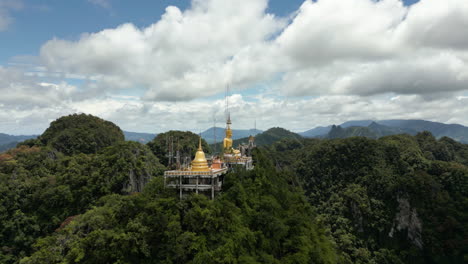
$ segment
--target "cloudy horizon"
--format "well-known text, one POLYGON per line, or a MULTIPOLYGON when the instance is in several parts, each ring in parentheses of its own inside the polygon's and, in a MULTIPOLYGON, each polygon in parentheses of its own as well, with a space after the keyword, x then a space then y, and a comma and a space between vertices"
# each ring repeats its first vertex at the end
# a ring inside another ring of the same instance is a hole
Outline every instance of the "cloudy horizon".
POLYGON ((0 0, 0 38, 4 44, 0 56, 0 133, 17 134, 40 134, 54 120, 61 116, 76 113, 92 114, 113 122, 126 131, 160 133, 171 129, 201 131, 213 126, 213 118, 220 127, 224 122, 225 86, 231 86, 229 103, 234 129, 252 129, 256 119, 257 128, 262 130, 278 126, 297 132, 352 120, 416 119, 468 125, 468 0, 427 0, 415 1, 387 0, 330 0, 304 1, 256 0, 242 1, 226 0, 158 1, 157 6, 149 7, 151 1, 141 1, 139 5, 130 7, 111 0, 83 0, 73 6, 55 6, 50 3, 38 6, 29 1, 0 0), (55 19, 70 18, 59 25, 55 19), (79 16, 73 13, 78 11, 89 15, 79 16))

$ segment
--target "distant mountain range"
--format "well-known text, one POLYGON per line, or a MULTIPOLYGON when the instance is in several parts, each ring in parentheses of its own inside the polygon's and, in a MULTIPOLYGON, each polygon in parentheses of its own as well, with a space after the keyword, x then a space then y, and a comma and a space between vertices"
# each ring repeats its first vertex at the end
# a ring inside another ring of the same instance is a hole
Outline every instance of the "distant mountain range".
POLYGON ((36 135, 17 135, 19 136, 4 134, 5 133, 0 133, 0 152, 15 147, 17 143, 21 142, 28 139, 35 138, 38 136, 36 135))
MULTIPOLYGON (((40 135, 19 135, 19 136, 4 134, 5 133, 0 133, 0 152, 16 147, 18 143, 23 141, 29 139, 37 138, 40 135)), ((136 141, 145 144, 153 139, 158 134, 145 133, 131 132, 127 131, 123 131, 125 138, 125 140, 130 141, 136 141)))
POLYGON ((35 138, 39 135, 10 135, 2 133, 0 133, 0 145, 9 144, 7 143, 16 142, 20 142, 28 139, 35 138))
MULTIPOLYGON (((273 143, 283 139, 300 139, 303 137, 298 134, 290 131, 283 128, 278 127, 274 127, 267 130, 266 131, 255 136, 255 143, 257 146, 273 144, 273 143)), ((242 138, 244 139, 239 139, 234 141, 235 146, 239 144, 244 142, 247 143, 248 139, 249 138, 242 138)))
POLYGON ((349 121, 337 126, 318 127, 298 134, 304 137, 340 138, 356 136, 363 136, 373 138, 378 138, 383 136, 404 133, 413 135, 422 131, 430 131, 435 137, 440 138, 446 136, 463 143, 468 143, 468 127, 456 124, 447 124, 422 120, 381 120, 377 121, 369 120, 358 120, 356 121, 349 121))
POLYGON ((373 121, 370 125, 366 126, 352 126, 344 128, 337 126, 333 125, 328 133, 326 137, 329 138, 344 138, 356 136, 359 136, 376 139, 385 136, 399 134, 408 134, 415 135, 418 131, 396 127, 391 127, 379 124, 373 121))
POLYGON ((136 141, 145 144, 150 141, 154 139, 157 135, 158 134, 147 133, 131 132, 127 131, 123 131, 125 138, 126 141, 136 141))
MULTIPOLYGON (((213 144, 215 140, 214 139, 215 131, 216 133, 216 142, 220 142, 224 139, 225 135, 225 128, 217 127, 212 127, 208 129, 201 133, 202 138, 206 140, 208 144, 213 144)), ((249 137, 250 135, 254 136, 263 132, 262 130, 254 129, 243 130, 241 129, 233 129, 232 131, 233 133, 232 137, 234 140, 242 138, 249 137)))
MULTIPOLYGON (((370 120, 356 120, 345 122, 339 125, 321 126, 297 134, 281 128, 272 128, 266 131, 250 129, 233 129, 233 134, 234 144, 238 144, 241 142, 247 142, 247 138, 251 135, 256 136, 256 145, 269 144, 283 138, 297 138, 299 135, 307 138, 343 138, 355 136, 362 136, 372 138, 378 138, 384 136, 404 133, 414 135, 419 132, 424 131, 428 131, 438 138, 446 136, 463 143, 468 143, 468 127, 457 124, 447 124, 422 120, 380 120, 376 121, 370 120)), ((38 137, 38 135, 11 135, 0 133, 0 152, 15 147, 17 143, 30 139, 38 137)), ((214 131, 216 131, 216 139, 217 143, 221 143, 225 135, 225 128, 221 127, 211 127, 200 134, 209 144, 214 144, 214 131)), ((123 131, 127 141, 136 141, 145 144, 153 139, 158 134, 123 131)))
MULTIPOLYGON (((304 138, 298 134, 285 129, 278 127, 274 127, 276 128, 271 128, 263 132, 256 135, 255 138, 255 143, 257 146, 268 145, 283 139, 299 139, 304 138)), ((247 136, 242 138, 234 139, 233 144, 234 147, 238 147, 241 143, 248 143, 249 136, 247 136)), ((217 142, 216 146, 213 144, 210 145, 213 150, 220 151, 222 148, 222 139, 224 138, 224 134, 223 137, 217 142)))

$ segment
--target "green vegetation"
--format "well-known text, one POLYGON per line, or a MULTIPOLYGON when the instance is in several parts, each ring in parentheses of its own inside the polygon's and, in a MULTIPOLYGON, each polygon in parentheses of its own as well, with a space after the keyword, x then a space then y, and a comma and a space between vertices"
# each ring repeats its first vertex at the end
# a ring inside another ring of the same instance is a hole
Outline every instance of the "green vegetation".
POLYGON ((468 146, 459 143, 447 138, 436 140, 428 131, 415 136, 403 135, 390 136, 375 140, 359 137, 334 140, 320 140, 316 139, 304 140, 301 145, 294 141, 283 141, 271 146, 272 159, 277 160, 277 166, 286 171, 293 171, 306 192, 312 205, 316 208, 320 221, 328 227, 343 257, 343 263, 465 263, 468 259, 468 248, 466 243, 468 235, 468 146))
POLYGON ((341 128, 343 127, 333 125, 330 131, 327 136, 327 138, 334 139, 342 138, 355 137, 364 137, 371 138, 375 139, 379 137, 379 135, 371 129, 368 127, 355 127, 341 128))
MULTIPOLYGON (((135 142, 119 142, 111 146, 101 149, 97 154, 78 154, 69 156, 57 151, 51 146, 45 146, 37 147, 37 140, 28 140, 17 148, 0 155, 0 263, 15 263, 21 258, 31 253, 32 247, 37 238, 53 233, 67 218, 84 213, 94 205, 101 197, 111 194, 126 194, 141 191, 146 183, 156 175, 161 175, 164 168, 148 147, 135 142)), ((99 134, 95 131, 86 131, 86 134, 99 134)))
POLYGON ((68 155, 83 153, 87 154, 96 153, 103 148, 110 146, 116 143, 124 141, 124 135, 121 129, 113 123, 90 115, 82 114, 72 114, 74 115, 65 116, 53 121, 48 129, 39 137, 39 141, 44 145, 47 145, 52 147, 58 151, 68 155))
POLYGON ((391 127, 372 122, 370 125, 365 127, 361 126, 354 126, 343 128, 341 126, 337 126, 333 125, 327 135, 327 138, 333 139, 340 138, 357 137, 357 136, 361 137, 365 137, 375 139, 385 136, 401 134, 408 134, 413 135, 417 133, 412 130, 408 129, 404 129, 396 127, 391 127))
POLYGON ((299 189, 288 184, 286 175, 277 174, 271 162, 264 153, 257 152, 255 157, 258 162, 255 171, 227 175, 223 195, 212 201, 202 195, 193 195, 188 200, 179 201, 176 195, 169 190, 164 190, 160 178, 154 179, 144 192, 138 195, 130 196, 113 195, 102 198, 99 206, 75 218, 72 222, 50 236, 39 240, 36 245, 36 252, 30 257, 23 259, 21 263, 180 263, 336 263, 338 259, 329 240, 314 220, 314 212, 299 189))
MULTIPOLYGON (((301 136, 288 130, 278 127, 274 127, 276 128, 271 128, 255 137, 255 144, 259 146, 268 145, 273 144, 273 143, 283 139, 290 139, 301 140, 302 138, 301 136)), ((246 140, 240 139, 233 142, 238 143, 246 141, 246 140)))
MULTIPOLYGON (((223 189, 214 200, 195 194, 180 202, 175 190, 163 188, 162 173, 165 167, 168 143, 174 141, 174 150, 180 149, 181 156, 188 155, 192 158, 197 147, 199 136, 190 132, 171 131, 159 135, 146 145, 135 142, 124 142, 120 129, 111 123, 92 116, 74 115, 58 119, 39 139, 31 139, 0 155, 0 263, 247 263, 466 263, 468 259, 468 146, 445 137, 437 140, 429 131, 415 135, 395 135, 372 139, 357 137, 342 139, 304 139, 296 134, 279 128, 271 129, 256 137, 257 144, 265 146, 254 150, 255 170, 239 171, 225 175, 223 189)), ((202 140, 205 151, 209 151, 208 145, 202 140)))

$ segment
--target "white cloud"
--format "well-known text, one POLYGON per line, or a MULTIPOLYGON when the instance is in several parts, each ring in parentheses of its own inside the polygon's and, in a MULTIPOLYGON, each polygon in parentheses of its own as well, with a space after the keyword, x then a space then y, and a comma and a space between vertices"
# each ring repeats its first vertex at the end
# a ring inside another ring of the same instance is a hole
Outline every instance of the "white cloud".
POLYGON ((406 44, 417 49, 423 47, 429 47, 445 49, 457 49, 468 50, 468 35, 467 31, 468 25, 468 1, 460 0, 447 0, 443 1, 435 0, 424 0, 410 7, 408 16, 401 24, 396 33, 397 37, 402 39, 406 44))
POLYGON ((21 0, 0 0, 0 32, 6 30, 12 22, 13 20, 10 13, 11 10, 16 10, 20 9, 24 6, 23 5, 21 0))
POLYGON ((339 94, 367 95, 393 92, 405 94, 433 94, 464 90, 468 89, 468 35, 466 31, 468 19, 468 2, 463 0, 438 1, 434 0, 423 0, 410 7, 405 7, 400 0, 384 0, 380 1, 360 0, 341 1, 337 0, 320 0, 316 2, 309 1, 304 2, 293 21, 276 40, 279 46, 279 54, 289 58, 289 62, 285 68, 280 89, 284 94, 298 96, 306 95, 339 94))
MULTIPOLYGON (((421 119, 449 123, 459 123, 468 126, 468 108, 465 107, 468 102, 467 97, 460 94, 428 100, 418 95, 389 95, 365 97, 350 95, 328 95, 315 98, 299 99, 289 99, 260 96, 254 101, 239 94, 234 94, 230 98, 233 128, 238 129, 248 129, 253 128, 255 119, 259 130, 279 126, 299 132, 307 130, 317 126, 336 124, 351 120, 370 119, 374 120, 393 119, 421 119)), ((47 128, 50 122, 61 116, 80 112, 96 115, 115 123, 125 130, 157 133, 173 129, 181 130, 202 131, 213 125, 213 114, 215 112, 218 126, 224 126, 224 99, 212 100, 195 100, 188 102, 173 103, 169 102, 147 102, 136 100, 131 97, 91 99, 53 106, 46 108, 18 109, 0 105, 0 125, 2 132, 20 134, 40 133, 47 128)))
POLYGON ((347 1, 335 0, 321 0, 314 2, 307 0, 302 4, 297 15, 292 22, 276 40, 281 48, 281 52, 288 56, 301 67, 331 63, 336 60, 345 59, 366 60, 379 60, 394 54, 395 41, 392 33, 406 15, 406 10, 401 1, 393 0, 372 1, 368 0, 351 0, 347 1))
POLYGON ((101 7, 104 8, 108 9, 112 7, 111 6, 110 0, 89 0, 87 1, 93 4, 101 7))
POLYGON ((148 89, 146 98, 158 100, 184 100, 219 93, 227 82, 235 81, 234 85, 241 85, 245 82, 250 82, 252 74, 243 79, 232 76, 232 72, 229 68, 232 59, 245 50, 252 49, 260 45, 281 28, 283 21, 265 13, 267 0, 250 1, 240 4, 236 1, 222 1, 218 0, 202 1, 192 1, 192 7, 184 12, 173 6, 167 7, 165 13, 158 22, 142 29, 137 28, 131 24, 125 24, 113 29, 109 29, 96 33, 84 35, 76 42, 55 39, 48 42, 41 48, 41 57, 45 65, 50 69, 96 77, 116 88, 123 87, 142 86, 148 89))
POLYGON ((77 91, 76 87, 70 85, 64 82, 62 82, 55 84, 41 82, 36 78, 27 76, 20 70, 12 68, 5 68, 0 66, 0 92, 2 96, 0 98, 0 104, 12 108, 21 109, 28 108, 28 109, 40 107, 41 108, 47 108, 54 105, 65 104, 77 91))
POLYGON ((183 12, 176 7, 170 5, 159 21, 141 30, 130 23, 115 28, 84 35, 76 42, 57 39, 47 42, 41 49, 41 59, 49 70, 84 76, 98 80, 96 84, 100 89, 116 89, 138 87, 146 89, 145 100, 174 101, 189 100, 219 93, 228 82, 240 89, 270 81, 282 76, 277 86, 282 94, 298 96, 307 95, 340 94, 366 95, 392 92, 407 94, 426 94, 464 90, 467 86, 466 70, 468 63, 468 37, 465 33, 468 21, 468 2, 463 0, 440 1, 436 0, 423 0, 407 8, 400 0, 383 0, 379 1, 363 0, 331 0, 305 1, 289 25, 284 20, 266 13, 267 0, 248 1, 241 4, 232 0, 194 0, 190 9, 183 12))
MULTIPOLYGON (((142 29, 129 23, 95 33, 83 34, 78 41, 53 39, 43 45, 40 52, 41 67, 26 74, 10 68, 0 68, 0 91, 9 95, 0 97, 0 127, 12 127, 16 120, 52 120, 64 114, 83 112, 94 114, 113 121, 126 130, 157 132, 173 129, 203 129, 212 125, 212 113, 218 113, 218 120, 222 120, 224 100, 208 101, 207 97, 221 93, 228 82, 241 93, 246 88, 262 86, 253 99, 236 94, 231 98, 233 118, 236 127, 251 128, 256 117, 259 128, 280 126, 299 131, 318 126, 358 119, 418 118, 444 122, 456 122, 468 125, 465 93, 468 88, 468 27, 468 0, 422 0, 410 7, 404 6, 400 0, 331 0, 305 1, 290 22, 266 13, 267 0, 238 1, 230 0, 194 0, 190 8, 184 11, 170 5, 159 21, 142 29), (82 78, 85 84, 74 86, 57 80, 66 77, 82 78), (144 96, 122 96, 122 91, 135 88, 143 91, 144 96)), ((32 130, 40 132, 47 124, 31 121, 32 130)))
POLYGON ((296 70, 287 73, 283 76, 280 88, 286 95, 299 96, 314 94, 315 95, 338 94, 371 95, 391 92, 401 94, 441 94, 468 89, 468 62, 450 52, 435 54, 422 52, 407 58, 396 58, 379 61, 364 62, 360 63, 356 62, 340 61, 329 65, 296 70))

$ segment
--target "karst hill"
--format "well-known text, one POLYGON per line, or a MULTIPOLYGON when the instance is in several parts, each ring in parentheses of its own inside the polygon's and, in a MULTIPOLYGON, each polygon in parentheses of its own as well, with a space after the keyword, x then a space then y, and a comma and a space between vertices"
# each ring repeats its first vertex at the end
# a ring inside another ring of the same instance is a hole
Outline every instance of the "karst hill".
MULTIPOLYGON (((355 134, 349 138, 324 139, 306 138, 280 128, 273 128, 255 136, 257 147, 253 153, 254 170, 232 171, 225 175, 222 189, 213 200, 203 195, 191 194, 180 200, 176 190, 164 188, 163 172, 168 169, 168 143, 171 136, 181 152, 192 157, 201 145, 208 155, 216 149, 191 132, 171 131, 159 135, 146 144, 124 140, 123 131, 114 124, 94 116, 81 114, 62 117, 51 123, 50 127, 36 139, 30 139, 0 155, 0 263, 308 263, 465 263, 468 258, 467 236, 468 222, 468 146, 446 137, 438 138, 427 132, 410 135, 382 135, 374 139, 355 134)), ((384 128, 373 125, 372 129, 386 133, 384 128)), ((232 144, 242 144, 242 138, 232 144)))

